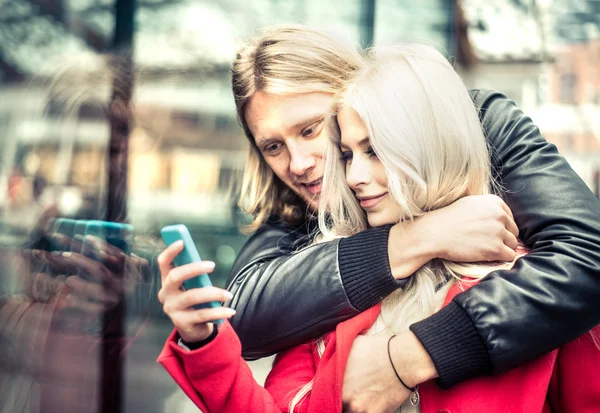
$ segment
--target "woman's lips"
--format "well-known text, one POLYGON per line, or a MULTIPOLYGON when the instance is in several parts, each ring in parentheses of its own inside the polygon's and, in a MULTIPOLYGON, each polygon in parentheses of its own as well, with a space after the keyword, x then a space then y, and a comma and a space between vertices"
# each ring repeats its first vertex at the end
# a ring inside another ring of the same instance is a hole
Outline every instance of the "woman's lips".
POLYGON ((372 197, 363 197, 359 198, 361 208, 366 209, 372 208, 379 204, 387 193, 385 193, 380 195, 372 197))

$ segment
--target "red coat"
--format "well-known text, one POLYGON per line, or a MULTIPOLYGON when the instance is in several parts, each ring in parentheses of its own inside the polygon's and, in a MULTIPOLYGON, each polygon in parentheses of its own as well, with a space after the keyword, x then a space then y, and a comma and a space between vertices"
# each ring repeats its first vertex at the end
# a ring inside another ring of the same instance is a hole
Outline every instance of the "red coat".
MULTIPOLYGON (((288 412, 290 402, 300 388, 314 378, 313 390, 294 411, 299 412, 341 412, 341 389, 345 366, 354 338, 373 324, 380 311, 380 304, 339 325, 334 332, 327 336, 325 353, 319 357, 313 344, 304 344, 279 354, 267 379, 264 388, 255 382, 250 369, 241 357, 241 345, 230 324, 226 322, 219 327, 219 335, 205 347, 189 352, 177 346, 175 331, 169 338, 158 359, 195 404, 205 413, 288 412)), ((441 390, 433 380, 420 385, 421 407, 423 413, 450 412, 472 413, 517 412, 531 413, 570 412, 600 412, 600 350, 596 347, 588 334, 556 350, 502 375, 474 379, 457 385, 449 390, 441 390)), ((455 285, 446 298, 446 304, 461 290, 455 285)))

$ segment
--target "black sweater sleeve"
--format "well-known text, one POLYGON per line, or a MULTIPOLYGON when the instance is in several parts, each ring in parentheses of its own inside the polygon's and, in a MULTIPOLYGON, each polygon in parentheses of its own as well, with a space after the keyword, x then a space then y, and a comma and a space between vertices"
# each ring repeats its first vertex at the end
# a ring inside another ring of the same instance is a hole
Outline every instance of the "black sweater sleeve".
POLYGON ((507 98, 500 93, 479 91, 472 94, 481 111, 482 123, 491 147, 493 163, 505 189, 505 198, 513 213, 520 230, 520 237, 533 251, 518 261, 512 270, 496 271, 485 278, 478 284, 458 296, 438 313, 410 327, 432 357, 440 376, 440 385, 448 387, 460 381, 484 374, 503 372, 576 338, 600 323, 600 203, 555 148, 542 137, 537 127, 507 98))
POLYGON ((301 246, 307 242, 306 232, 277 223, 269 222, 250 238, 234 263, 228 283, 228 289, 235 295, 228 304, 238 312, 230 321, 241 340, 243 356, 249 359, 263 357, 308 341, 334 329, 337 324, 367 309, 404 284, 404 280, 398 281, 391 276, 387 247, 390 226, 374 228, 345 239, 314 245, 302 250, 301 246))

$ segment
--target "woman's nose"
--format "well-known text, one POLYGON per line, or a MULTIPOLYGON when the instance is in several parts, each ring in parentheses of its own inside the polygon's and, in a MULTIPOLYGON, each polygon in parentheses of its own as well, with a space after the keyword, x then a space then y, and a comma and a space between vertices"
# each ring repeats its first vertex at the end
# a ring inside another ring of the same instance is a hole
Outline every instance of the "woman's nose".
POLYGON ((359 159, 354 159, 346 168, 346 181, 349 187, 355 190, 360 186, 368 184, 370 181, 370 175, 368 166, 363 162, 359 159))

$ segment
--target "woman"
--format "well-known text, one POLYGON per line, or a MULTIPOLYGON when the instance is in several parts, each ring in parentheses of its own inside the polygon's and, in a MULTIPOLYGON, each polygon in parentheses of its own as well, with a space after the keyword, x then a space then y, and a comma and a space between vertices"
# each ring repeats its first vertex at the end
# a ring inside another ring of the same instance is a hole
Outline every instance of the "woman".
MULTIPOLYGON (((382 226, 414 219, 428 211, 441 208, 465 196, 489 193, 493 186, 486 144, 476 111, 460 78, 438 52, 425 46, 406 46, 373 55, 337 101, 331 135, 335 143, 328 154, 319 218, 322 239, 350 236, 369 227, 382 226)), ((173 332, 159 359, 193 401, 205 412, 246 411, 342 411, 342 381, 352 341, 360 334, 383 336, 391 350, 394 336, 407 330, 409 325, 428 316, 489 272, 500 267, 511 267, 513 262, 496 264, 461 264, 443 260, 433 260, 415 273, 404 290, 399 289, 378 305, 339 325, 334 333, 279 354, 263 389, 254 382, 249 369, 242 360, 239 340, 227 322, 217 332, 207 321, 233 315, 230 309, 195 312, 199 324, 196 328, 206 341, 195 350, 189 351, 177 344, 178 334, 173 332)), ((597 411, 600 407, 600 381, 593 372, 600 359, 600 350, 595 344, 595 334, 591 333, 508 373, 492 377, 471 380, 443 392, 434 381, 428 381, 417 389, 397 372, 393 350, 387 368, 396 372, 398 401, 403 389, 412 393, 408 402, 396 404, 391 410, 433 412, 441 410, 468 412, 502 412, 597 411)), ((186 300, 189 305, 228 297, 228 293, 218 289, 177 292, 185 271, 174 269, 164 278, 160 298, 166 309, 178 300, 186 300)), ((206 262, 197 265, 197 270, 211 271, 211 265, 206 262)), ((191 332, 180 331, 181 338, 191 332)))
MULTIPOLYGON (((288 25, 271 28, 242 47, 232 64, 232 87, 239 119, 249 140, 249 154, 242 187, 241 207, 254 218, 253 227, 258 228, 240 252, 232 269, 228 288, 234 296, 227 304, 238 312, 231 322, 241 340, 244 357, 257 358, 279 352, 316 338, 336 328, 338 323, 366 310, 403 285, 414 271, 435 257, 464 262, 514 259, 517 235, 532 251, 510 270, 493 271, 484 282, 457 296, 437 313, 411 326, 410 331, 395 338, 394 343, 403 342, 407 352, 406 375, 424 381, 437 376, 446 388, 467 379, 505 371, 569 342, 600 323, 600 279, 597 275, 600 258, 600 203, 552 144, 548 143, 534 124, 510 99, 496 91, 470 90, 491 151, 493 170, 506 190, 503 199, 490 195, 466 197, 449 206, 430 212, 417 219, 388 226, 371 228, 352 236, 314 246, 300 255, 291 252, 307 245, 316 220, 312 219, 324 169, 323 149, 329 138, 321 126, 332 100, 362 63, 355 47, 323 31, 303 26, 288 25), (512 302, 510 307, 499 304, 505 301, 512 302)), ((356 405, 355 395, 362 398, 366 409, 382 399, 364 400, 365 388, 380 388, 377 371, 349 371, 356 380, 345 388, 344 400, 356 405)), ((362 359, 385 353, 385 346, 378 353, 366 340, 355 340, 355 346, 363 349, 362 359)), ((362 366, 377 365, 374 360, 362 366)))

